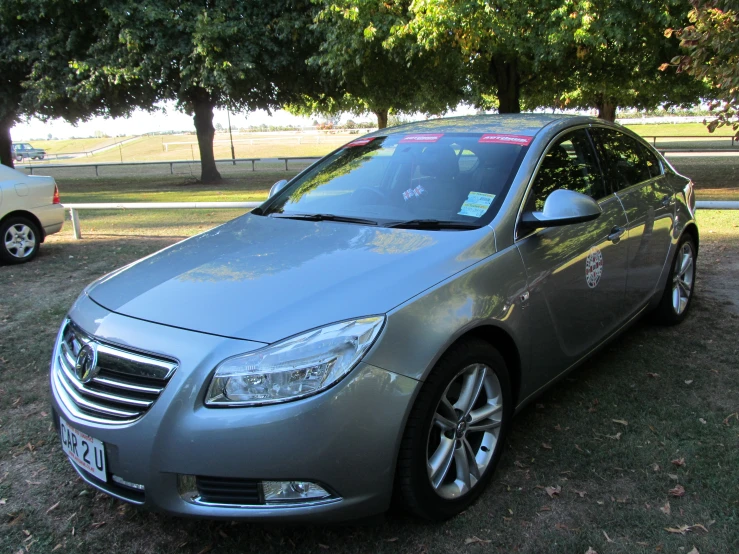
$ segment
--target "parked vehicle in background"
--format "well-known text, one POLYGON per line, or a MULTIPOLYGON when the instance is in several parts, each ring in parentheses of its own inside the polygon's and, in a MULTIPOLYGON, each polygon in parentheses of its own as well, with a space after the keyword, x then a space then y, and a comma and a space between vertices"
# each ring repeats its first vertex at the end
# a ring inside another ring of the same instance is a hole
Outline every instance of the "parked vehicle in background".
POLYGON ((72 306, 58 333, 50 373, 54 422, 71 465, 88 484, 128 502, 181 515, 230 519, 327 521, 354 518, 382 512, 395 495, 410 513, 435 521, 454 516, 469 507, 491 479, 515 412, 645 313, 664 324, 680 323, 689 311, 699 244, 692 181, 678 174, 654 148, 624 128, 595 118, 534 114, 432 120, 380 130, 353 140, 290 180, 275 183, 266 202, 251 213, 136 262, 91 284, 72 306))
POLYGON ((30 143, 19 143, 12 145, 12 150, 16 161, 23 161, 23 159, 36 159, 43 160, 46 154, 45 150, 33 147, 30 143))
POLYGON ((15 264, 29 261, 35 257, 41 244, 47 236, 61 230, 64 219, 64 209, 60 202, 58 189, 53 176, 30 176, 0 164, 0 263, 15 264))

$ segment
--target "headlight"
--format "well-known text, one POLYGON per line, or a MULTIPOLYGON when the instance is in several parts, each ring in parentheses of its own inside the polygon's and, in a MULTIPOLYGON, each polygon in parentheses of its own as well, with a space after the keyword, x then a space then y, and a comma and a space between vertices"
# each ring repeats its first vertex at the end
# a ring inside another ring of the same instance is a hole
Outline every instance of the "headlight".
POLYGON ((268 404, 298 399, 328 388, 347 374, 358 362, 375 340, 384 322, 384 316, 374 316, 334 324, 307 332, 259 350, 227 359, 218 365, 207 393, 205 403, 210 406, 244 406, 268 404))

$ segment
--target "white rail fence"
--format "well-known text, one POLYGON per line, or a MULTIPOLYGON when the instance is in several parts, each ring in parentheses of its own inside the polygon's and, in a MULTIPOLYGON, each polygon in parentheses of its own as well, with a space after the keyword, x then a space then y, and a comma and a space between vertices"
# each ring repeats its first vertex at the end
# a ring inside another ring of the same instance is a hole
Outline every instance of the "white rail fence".
MULTIPOLYGON (((80 240, 82 236, 78 212, 80 210, 130 209, 253 209, 261 205, 261 202, 139 202, 135 203, 81 203, 65 204, 64 207, 69 210, 71 222, 73 226, 74 238, 80 240)), ((696 201, 696 208, 703 209, 735 210, 739 210, 739 201, 696 201)))

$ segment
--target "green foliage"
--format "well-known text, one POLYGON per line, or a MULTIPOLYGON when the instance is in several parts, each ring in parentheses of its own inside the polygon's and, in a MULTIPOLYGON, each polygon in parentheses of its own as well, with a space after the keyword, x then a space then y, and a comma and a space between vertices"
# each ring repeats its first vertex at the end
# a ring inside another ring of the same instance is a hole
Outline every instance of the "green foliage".
MULTIPOLYGON (((702 0, 692 0, 693 9, 689 12, 689 19, 692 24, 674 33, 680 38, 680 46, 687 50, 688 54, 672 58, 672 63, 676 65, 678 73, 689 74, 710 84, 715 95, 715 101, 710 104, 710 110, 717 117, 707 125, 711 132, 722 126, 731 126, 739 138, 739 2, 731 0, 714 1, 702 0)), ((672 34, 669 29, 666 34, 672 34)))
POLYGON ((567 35, 572 32, 572 43, 565 47, 559 66, 560 80, 552 79, 551 96, 547 101, 539 97, 539 104, 584 108, 598 107, 601 112, 615 113, 616 106, 652 109, 659 105, 682 106, 694 104, 706 90, 702 84, 687 76, 659 71, 659 66, 677 53, 678 43, 664 34, 665 29, 687 21, 688 6, 684 0, 637 0, 630 2, 615 0, 572 0, 564 3, 562 26, 569 28, 567 35))
POLYGON ((456 106, 463 97, 464 77, 463 59, 452 48, 438 48, 431 52, 416 48, 413 41, 395 36, 394 29, 408 24, 408 0, 313 0, 320 9, 312 29, 320 36, 320 48, 310 61, 313 66, 321 69, 324 91, 318 94, 307 94, 289 108, 296 113, 318 113, 329 114, 345 111, 357 114, 370 112, 377 115, 379 127, 387 125, 388 113, 417 112, 440 114, 456 106))

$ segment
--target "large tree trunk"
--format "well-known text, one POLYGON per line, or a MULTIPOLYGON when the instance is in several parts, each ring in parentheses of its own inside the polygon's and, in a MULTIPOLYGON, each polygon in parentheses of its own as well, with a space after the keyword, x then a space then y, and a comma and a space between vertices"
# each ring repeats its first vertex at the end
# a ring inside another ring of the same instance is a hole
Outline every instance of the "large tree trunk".
POLYGON ((11 148, 12 144, 10 129, 13 123, 13 119, 9 118, 7 119, 0 119, 0 164, 13 168, 14 166, 14 161, 11 148))
POLYGON ((497 87, 497 95, 499 102, 498 113, 520 113, 521 109, 520 104, 520 77, 518 69, 518 63, 516 59, 506 59, 493 56, 490 63, 490 74, 494 81, 497 87))
POLYGON ((388 119, 388 110, 386 109, 384 110, 378 110, 374 112, 377 118, 378 129, 383 129, 387 127, 388 119))
POLYGON ((617 106, 613 104, 606 100, 602 100, 598 102, 597 101, 596 106, 598 110, 598 114, 597 117, 604 119, 611 122, 615 122, 617 106))
POLYGON ((204 183, 215 183, 221 181, 221 176, 217 169, 214 156, 213 145, 215 130, 213 123, 213 112, 214 104, 208 99, 198 99, 193 102, 194 117, 193 118, 197 136, 201 162, 201 181, 204 183))

